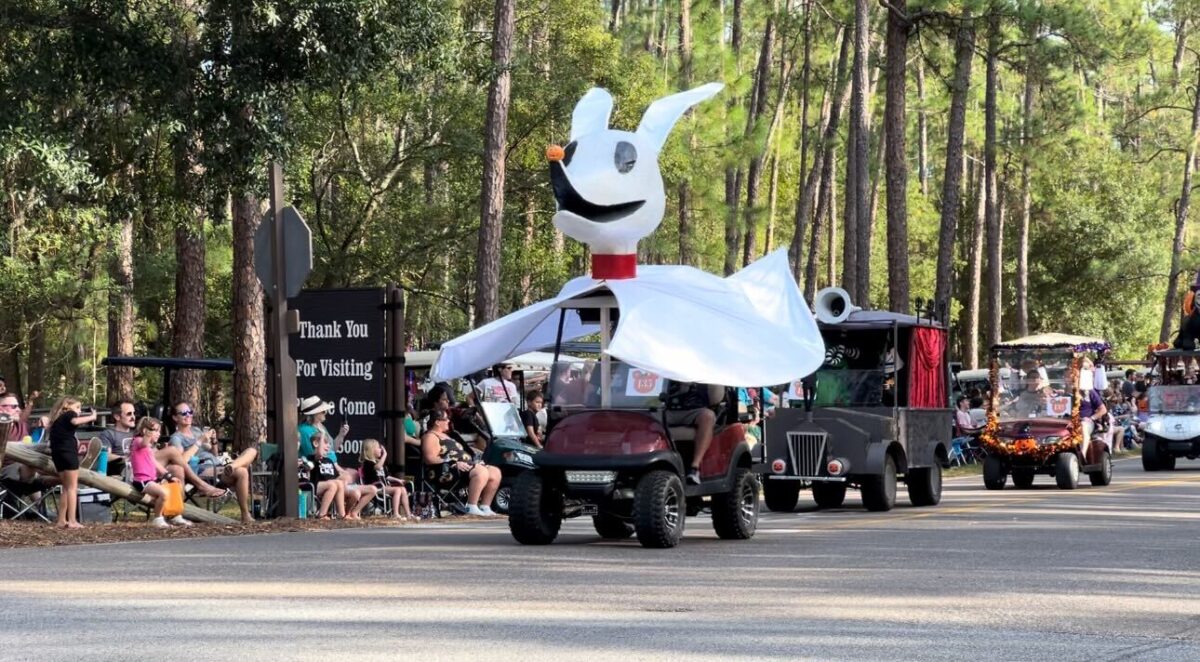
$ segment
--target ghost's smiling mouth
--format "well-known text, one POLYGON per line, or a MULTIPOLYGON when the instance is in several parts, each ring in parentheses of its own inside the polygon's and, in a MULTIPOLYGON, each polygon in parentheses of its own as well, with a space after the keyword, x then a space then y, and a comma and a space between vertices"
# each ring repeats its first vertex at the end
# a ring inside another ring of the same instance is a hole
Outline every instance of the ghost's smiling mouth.
POLYGON ((589 202, 578 193, 567 178, 564 167, 558 162, 551 162, 550 167, 552 188, 560 211, 567 211, 592 222, 601 223, 607 223, 620 220, 638 210, 645 204, 645 200, 608 205, 600 205, 589 202))

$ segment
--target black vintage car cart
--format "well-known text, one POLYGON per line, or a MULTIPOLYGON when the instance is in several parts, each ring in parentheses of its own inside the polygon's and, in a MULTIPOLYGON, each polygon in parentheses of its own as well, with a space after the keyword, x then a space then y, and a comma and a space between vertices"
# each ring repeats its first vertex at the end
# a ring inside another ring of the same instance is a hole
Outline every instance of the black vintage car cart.
POLYGON ((817 295, 817 316, 826 347, 826 361, 816 374, 789 387, 788 392, 804 399, 788 401, 794 406, 779 409, 765 422, 764 444, 757 469, 762 476, 766 506, 773 511, 794 511, 801 488, 810 488, 818 508, 840 507, 848 487, 860 489, 864 506, 871 511, 888 511, 895 505, 897 480, 904 480, 913 506, 937 505, 942 493, 942 468, 947 465, 953 419, 948 392, 947 329, 934 316, 920 317, 883 311, 865 311, 854 308, 841 290, 831 294, 842 299, 829 314, 829 289, 817 295))

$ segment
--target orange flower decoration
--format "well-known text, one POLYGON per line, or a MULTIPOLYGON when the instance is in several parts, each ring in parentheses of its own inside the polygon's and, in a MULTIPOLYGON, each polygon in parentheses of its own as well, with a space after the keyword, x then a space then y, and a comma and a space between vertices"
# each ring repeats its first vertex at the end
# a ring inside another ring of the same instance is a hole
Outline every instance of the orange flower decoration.
POLYGON ((554 144, 547 146, 546 153, 546 158, 550 161, 561 161, 565 155, 564 149, 561 146, 554 144))
POLYGON ((1031 453, 1037 450, 1038 444, 1036 440, 1031 438, 1022 438, 1015 441, 1014 448, 1017 453, 1031 453))

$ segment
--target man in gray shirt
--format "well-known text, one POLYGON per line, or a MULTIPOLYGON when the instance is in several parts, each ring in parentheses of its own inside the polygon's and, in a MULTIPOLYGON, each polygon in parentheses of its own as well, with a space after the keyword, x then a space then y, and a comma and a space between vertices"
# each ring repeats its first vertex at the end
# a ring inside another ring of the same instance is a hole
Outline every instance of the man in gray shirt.
POLYGON ((114 427, 106 429, 99 437, 103 448, 108 451, 108 475, 117 476, 122 475, 128 454, 136 423, 135 404, 128 400, 121 400, 116 403, 111 408, 114 419, 114 427))

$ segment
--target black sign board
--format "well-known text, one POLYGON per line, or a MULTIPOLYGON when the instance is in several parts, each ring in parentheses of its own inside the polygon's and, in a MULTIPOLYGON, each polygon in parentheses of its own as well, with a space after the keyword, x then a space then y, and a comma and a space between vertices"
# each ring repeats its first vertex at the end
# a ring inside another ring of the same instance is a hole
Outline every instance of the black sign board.
POLYGON ((385 354, 385 290, 381 288, 304 290, 290 302, 290 307, 299 310, 300 332, 290 336, 290 353, 296 363, 299 398, 318 396, 334 405, 323 424, 335 438, 343 424, 349 425, 349 431, 341 448, 337 450, 341 466, 357 467, 363 440, 373 438, 384 442, 385 372, 381 359, 385 354))

